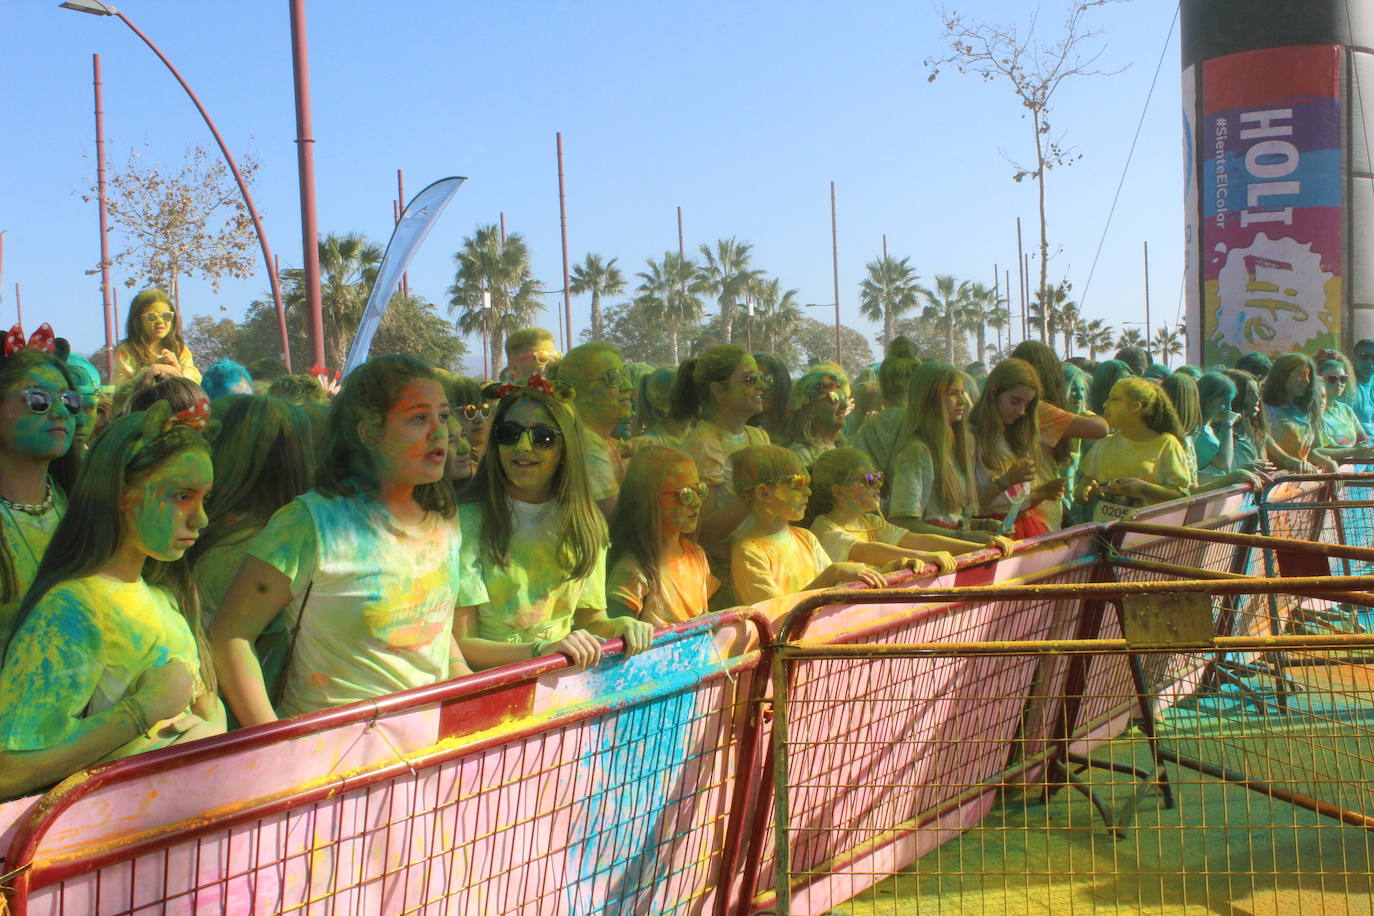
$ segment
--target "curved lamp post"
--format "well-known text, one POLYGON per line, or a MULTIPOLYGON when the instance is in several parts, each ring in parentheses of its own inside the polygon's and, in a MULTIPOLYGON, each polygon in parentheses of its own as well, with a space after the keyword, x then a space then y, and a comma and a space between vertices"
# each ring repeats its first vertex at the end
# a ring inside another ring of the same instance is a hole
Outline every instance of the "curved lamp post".
POLYGON ((258 213, 246 184, 227 145, 198 97, 180 73, 158 47, 126 16, 116 8, 98 0, 65 0, 60 7, 90 14, 117 17, 140 39, 146 44, 173 75, 196 107, 216 141, 227 164, 236 181, 256 231, 270 279, 274 304, 277 312, 284 361, 289 373, 291 370, 291 360, 284 308, 278 277, 274 269, 274 260, 258 213))

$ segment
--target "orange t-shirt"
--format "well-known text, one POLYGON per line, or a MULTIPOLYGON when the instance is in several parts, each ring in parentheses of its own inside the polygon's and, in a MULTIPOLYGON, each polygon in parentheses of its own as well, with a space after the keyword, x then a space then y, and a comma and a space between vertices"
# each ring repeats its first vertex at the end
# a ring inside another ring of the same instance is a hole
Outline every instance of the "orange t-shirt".
POLYGON ((676 558, 665 559, 659 571, 659 593, 651 596, 647 579, 633 556, 622 556, 607 575, 606 594, 610 605, 622 605, 642 620, 660 626, 672 625, 706 613, 709 600, 722 583, 711 573, 705 552, 696 543, 683 539, 684 552, 676 558))

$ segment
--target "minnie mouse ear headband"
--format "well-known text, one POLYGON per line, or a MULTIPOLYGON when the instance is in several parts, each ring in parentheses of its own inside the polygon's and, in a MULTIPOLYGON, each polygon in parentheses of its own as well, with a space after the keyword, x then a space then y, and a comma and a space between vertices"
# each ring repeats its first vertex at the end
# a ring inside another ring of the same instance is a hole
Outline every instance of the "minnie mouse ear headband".
POLYGON ((522 384, 508 383, 491 383, 482 389, 483 398, 490 400, 503 399, 513 394, 525 392, 538 392, 560 401, 569 401, 573 396, 573 389, 568 383, 555 380, 549 380, 538 374, 534 374, 522 384))
POLYGON ((33 350, 46 353, 55 353, 57 348, 55 333, 51 325, 45 322, 26 340, 20 323, 15 323, 6 336, 3 345, 3 355, 7 358, 23 350, 33 350))

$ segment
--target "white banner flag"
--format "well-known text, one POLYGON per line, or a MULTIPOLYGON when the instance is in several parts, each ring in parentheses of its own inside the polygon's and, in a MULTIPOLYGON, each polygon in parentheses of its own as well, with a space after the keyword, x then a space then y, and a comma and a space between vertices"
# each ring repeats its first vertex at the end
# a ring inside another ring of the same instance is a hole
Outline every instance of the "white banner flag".
POLYGON ((369 357, 371 345, 390 300, 419 247, 429 233, 437 219, 466 178, 462 177, 448 177, 432 183, 414 196, 394 230, 343 368, 344 376, 360 365, 369 357))

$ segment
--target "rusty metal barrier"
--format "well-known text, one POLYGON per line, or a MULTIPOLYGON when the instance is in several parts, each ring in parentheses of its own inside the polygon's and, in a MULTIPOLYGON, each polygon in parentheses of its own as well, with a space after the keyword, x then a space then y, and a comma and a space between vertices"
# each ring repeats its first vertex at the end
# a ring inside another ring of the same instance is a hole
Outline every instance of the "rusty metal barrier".
POLYGON ((730 659, 719 644, 731 626, 757 644, 769 641, 767 621, 746 611, 695 620, 662 634, 650 652, 590 671, 549 676, 568 667, 562 658, 539 660, 414 691, 124 760, 80 774, 51 792, 14 837, 9 865, 20 867, 10 899, 14 913, 528 913, 618 914, 724 912, 739 852, 738 814, 748 809, 758 770, 758 716, 767 669, 758 650, 730 659), (148 806, 181 807, 188 815, 132 833, 121 822, 100 833, 101 811, 127 814, 132 791, 148 806), (296 765, 321 770, 315 779, 284 778, 282 791, 270 791, 271 769, 296 765), (356 745, 379 744, 375 757, 358 765, 356 745), (226 782, 262 782, 255 796, 226 782), (237 799, 229 808, 216 808, 219 792, 237 799), (416 742, 428 729, 439 740, 416 742))
MULTIPOLYGON (((968 609, 998 601, 1039 602, 1064 599, 1121 603, 1126 638, 821 643, 796 640, 776 646, 772 663, 775 710, 770 743, 775 805, 774 886, 788 890, 760 903, 783 913, 838 913, 1141 912, 1369 912, 1374 895, 1374 663, 1374 636, 1359 633, 1216 636, 1213 596, 1284 595, 1307 597, 1364 587, 1359 578, 1227 579, 939 590, 922 597, 968 609), (1068 658, 1070 669, 1130 657, 1145 659, 1139 680, 1100 706, 1136 705, 1143 727, 1102 734, 1095 748, 1100 766, 1073 763, 1074 715, 1093 700, 1070 682, 1058 696, 1059 728, 1048 744, 1018 725, 1027 679, 1051 658, 1068 658), (1206 667, 1226 653, 1255 659, 1248 692, 1203 679, 1152 678, 1150 672, 1206 667), (839 730, 829 683, 862 679, 874 688, 851 696, 844 710, 853 727, 839 730), (867 804, 844 798, 857 792, 840 762, 868 760, 867 804), (1168 767, 1171 796, 1143 792, 1139 774, 1168 767), (808 815, 829 801, 831 820, 808 815), (1102 809, 1127 815, 1104 825, 1102 809)), ((829 599, 865 601, 857 592, 829 599)))

